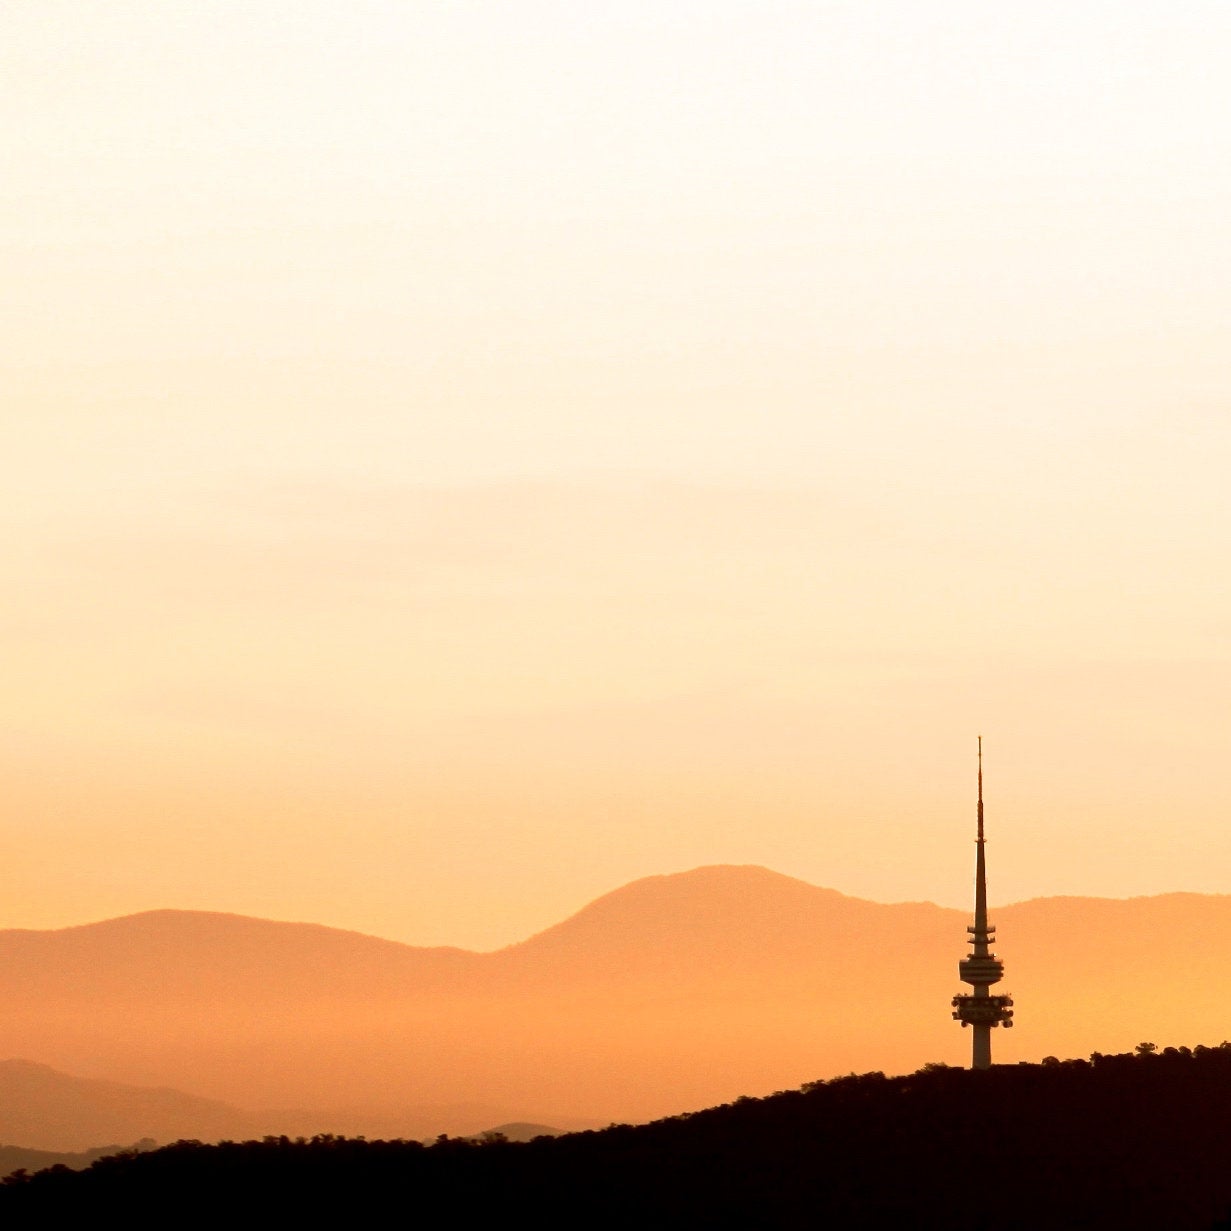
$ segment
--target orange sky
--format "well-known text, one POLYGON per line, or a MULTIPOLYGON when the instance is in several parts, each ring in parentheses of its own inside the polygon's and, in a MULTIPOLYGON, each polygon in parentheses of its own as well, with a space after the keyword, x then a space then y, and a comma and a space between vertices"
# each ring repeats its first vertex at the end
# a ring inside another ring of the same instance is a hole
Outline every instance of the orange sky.
POLYGON ((4 817, 0 926, 51 926, 168 905, 320 921, 414 942, 493 947, 525 936, 633 877, 718 862, 757 863, 862 897, 969 902, 975 733, 986 736, 992 898, 1231 889, 1227 778, 1229 392, 1226 359, 1231 303, 1228 10, 1214 3, 1037 5, 1017 13, 969 3, 698 4, 46 3, 7 13, 0 76, 5 119, 3 463, 4 817))

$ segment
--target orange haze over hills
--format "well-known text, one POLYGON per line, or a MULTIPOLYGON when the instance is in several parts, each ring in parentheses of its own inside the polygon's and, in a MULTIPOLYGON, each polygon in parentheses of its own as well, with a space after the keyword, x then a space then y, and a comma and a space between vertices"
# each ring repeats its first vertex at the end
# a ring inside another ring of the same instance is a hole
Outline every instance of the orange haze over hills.
MULTIPOLYGON (((884 905, 855 899, 760 868, 723 866, 640 880, 617 890, 529 940, 492 953, 420 948, 327 928, 196 912, 161 911, 51 932, 0 932, 0 1027, 8 1053, 96 1079, 178 1088, 254 1112, 272 1108, 320 1108, 297 1123, 305 1131, 372 1131, 400 1108, 480 1103, 526 1118, 645 1119, 854 1070, 904 1071, 931 1061, 966 1062, 970 1037, 948 1018, 968 916, 927 903, 884 905)), ((994 1035, 994 1057, 1002 1062, 1127 1049, 1144 1038, 1163 1043, 1221 1042, 1231 1018, 1231 998, 1216 964, 1231 942, 1231 897, 1176 894, 1122 901, 1053 897, 996 909, 1007 988, 1018 1000, 1018 1028, 994 1035)))

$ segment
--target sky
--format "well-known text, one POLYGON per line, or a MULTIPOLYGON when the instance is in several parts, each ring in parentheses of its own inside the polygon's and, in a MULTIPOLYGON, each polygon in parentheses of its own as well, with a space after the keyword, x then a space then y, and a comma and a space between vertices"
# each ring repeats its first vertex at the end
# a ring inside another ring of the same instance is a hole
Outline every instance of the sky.
POLYGON ((875 901, 970 902, 976 734, 985 737, 991 899, 1231 890, 1229 805, 1231 321, 1231 10, 1221 3, 686 2, 18 2, 5 7, 0 48, 2 318, 0 612, 4 651, 0 926, 56 927, 166 906, 314 921, 416 943, 490 949, 525 938, 633 878, 714 863, 753 863, 875 901))

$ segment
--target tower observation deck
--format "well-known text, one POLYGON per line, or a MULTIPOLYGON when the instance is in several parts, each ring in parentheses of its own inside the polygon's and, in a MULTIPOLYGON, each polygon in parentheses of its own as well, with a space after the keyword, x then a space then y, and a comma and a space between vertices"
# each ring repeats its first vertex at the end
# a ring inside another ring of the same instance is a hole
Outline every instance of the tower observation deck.
POLYGON ((993 1027, 1013 1025, 1013 999, 1007 995, 992 995, 989 988, 1003 978, 1004 963, 990 950, 995 941, 995 927, 989 925, 987 917, 985 852, 981 735, 978 746, 978 783, 975 906, 974 925, 967 928, 972 952, 959 962, 959 979, 973 987, 973 994, 958 994, 952 998, 953 1018, 966 1027, 973 1027, 972 1069, 985 1069, 991 1066, 990 1032, 993 1027))

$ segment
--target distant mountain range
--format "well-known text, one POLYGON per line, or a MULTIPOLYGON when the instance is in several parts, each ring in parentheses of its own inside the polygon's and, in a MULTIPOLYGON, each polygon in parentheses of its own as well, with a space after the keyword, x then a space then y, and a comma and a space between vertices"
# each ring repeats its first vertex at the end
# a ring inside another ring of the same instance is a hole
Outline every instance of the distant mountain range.
MULTIPOLYGON (((0 1061, 0 1142, 63 1151, 82 1151, 111 1141, 130 1146, 147 1137, 163 1144, 183 1137, 207 1140, 251 1138, 257 1123, 233 1107, 171 1089, 140 1087, 119 1083, 73 1077, 41 1064, 18 1060, 0 1061)), ((8 1170, 29 1164, 13 1160, 8 1170)), ((5 1148, 0 1145, 0 1163, 6 1162, 5 1148)), ((39 1165, 52 1166, 57 1159, 39 1165)))
MULTIPOLYGON (((86 1167, 98 1156, 133 1148, 149 1148, 181 1139, 216 1140, 248 1140, 268 1135, 310 1136, 326 1122, 347 1133, 365 1128, 372 1137, 433 1140, 441 1131, 482 1141, 496 1134, 512 1141, 528 1141, 537 1136, 560 1134, 561 1128, 521 1122, 497 1122, 502 1109, 482 1106, 406 1107, 385 1116, 348 1109, 244 1112, 235 1107, 168 1088, 152 1088, 71 1076, 44 1065, 21 1060, 0 1061, 0 1144, 0 1173, 0 1177, 22 1166, 31 1170, 62 1163, 71 1167, 86 1167)), ((573 1120, 569 1128, 597 1127, 594 1122, 573 1120)))
POLYGON ((116 1155, 132 1149, 150 1149, 154 1143, 147 1140, 126 1145, 115 1143, 79 1152, 69 1152, 38 1150, 15 1146, 0 1145, 0 1177, 8 1176, 19 1170, 34 1172, 62 1165, 76 1171, 89 1167, 97 1159, 116 1155))
MULTIPOLYGON (((492 954, 418 948, 329 928, 198 912, 159 911, 59 931, 0 931, 0 1038, 7 1053, 112 1082, 190 1090, 195 1093, 108 1131, 106 1117, 69 1124, 48 1109, 39 1123, 0 1125, 0 1139, 51 1149, 81 1149, 109 1140, 321 1131, 423 1137, 440 1131, 469 1134, 508 1120, 570 1128, 612 1120, 642 1120, 857 1070, 908 1071, 930 1061, 965 1062, 970 1038, 948 1016, 968 920, 964 913, 924 903, 885 905, 858 900, 757 867, 713 867, 633 882, 533 938, 492 954)), ((1008 974, 1002 987, 1018 999, 1018 1029, 996 1032, 996 1059, 1006 1061, 1129 1049, 1140 1040, 1219 1043, 1231 1029, 1231 991, 1220 969, 1231 938, 1231 897, 1175 894, 1122 901, 1069 898, 1039 900, 993 910, 1008 974)))

